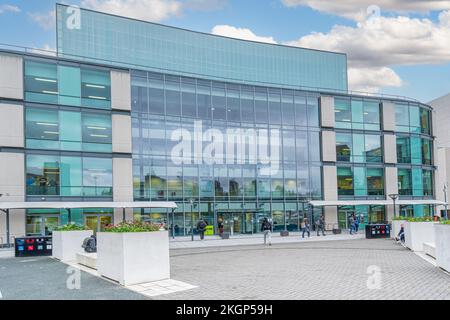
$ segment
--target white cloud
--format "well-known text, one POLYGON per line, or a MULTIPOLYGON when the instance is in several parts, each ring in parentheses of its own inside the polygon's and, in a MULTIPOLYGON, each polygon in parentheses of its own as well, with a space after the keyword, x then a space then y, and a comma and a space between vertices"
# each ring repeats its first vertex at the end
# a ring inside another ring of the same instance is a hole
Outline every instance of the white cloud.
POLYGON ((289 7, 303 6, 311 8, 318 11, 337 15, 359 21, 363 20, 367 16, 368 12, 367 9, 375 5, 383 12, 404 13, 428 13, 432 11, 450 10, 450 1, 444 0, 379 0, 375 1, 371 0, 340 0, 336 1, 316 0, 281 0, 283 4, 289 7))
POLYGON ((439 13, 439 22, 434 22, 428 19, 409 18, 400 16, 394 18, 378 17, 359 23, 354 27, 336 25, 327 33, 313 33, 294 41, 288 42, 287 44, 303 47, 327 50, 347 53, 349 68, 349 84, 352 89, 364 87, 373 88, 384 86, 401 86, 400 78, 388 67, 402 65, 433 64, 442 64, 450 62, 450 10, 439 13), (375 77, 380 77, 379 85, 376 84, 375 77), (367 77, 362 76, 367 72, 367 77))
POLYGON ((255 41, 275 44, 276 42, 273 37, 269 37, 259 36, 255 35, 250 29, 244 28, 238 28, 233 26, 225 25, 216 25, 211 32, 212 34, 224 36, 228 37, 241 39, 255 41))
POLYGON ((7 12, 12 12, 17 13, 21 11, 19 7, 11 5, 5 4, 4 5, 0 5, 0 14, 7 12))
POLYGON ((171 16, 179 16, 182 12, 182 4, 180 1, 172 0, 83 0, 81 3, 83 7, 89 8, 94 10, 142 20, 151 21, 160 21, 168 18, 171 16))
POLYGON ((45 13, 37 12, 28 12, 28 16, 33 20, 40 26, 45 30, 51 30, 55 28, 56 22, 56 15, 55 10, 51 10, 51 11, 45 13))
POLYGON ((370 68, 348 68, 349 89, 352 90, 357 91, 374 93, 379 91, 381 87, 401 87, 403 83, 402 79, 391 69, 387 67, 376 67, 370 68))

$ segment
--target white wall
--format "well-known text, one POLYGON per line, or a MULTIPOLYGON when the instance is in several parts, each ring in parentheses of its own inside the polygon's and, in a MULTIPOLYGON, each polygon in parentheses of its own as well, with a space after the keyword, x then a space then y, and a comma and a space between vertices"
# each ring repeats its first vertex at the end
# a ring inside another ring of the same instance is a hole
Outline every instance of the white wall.
POLYGON ((23 98, 23 61, 22 57, 14 55, 10 55, 5 53, 0 53, 0 98, 6 98, 22 100, 23 98))
POLYGON ((130 115, 126 115, 112 114, 112 151, 120 153, 132 153, 131 119, 130 115))
POLYGON ((130 111, 131 109, 131 80, 130 73, 126 71, 121 71, 111 70, 111 101, 112 109, 130 111))
POLYGON ((382 111, 383 117, 382 121, 383 125, 383 130, 388 131, 395 131, 395 105, 391 102, 383 101, 382 106, 382 111))
POLYGON ((396 140, 396 136, 392 134, 384 134, 383 142, 384 150, 384 163, 393 164, 397 163, 397 159, 396 140))
POLYGON ((12 104, 0 103, 0 147, 24 147, 24 121, 23 106, 16 104, 12 104))
POLYGON ((322 158, 324 162, 336 162, 336 135, 334 131, 322 131, 322 158))
POLYGON ((334 97, 330 96, 321 96, 320 98, 321 114, 321 125, 322 127, 326 127, 333 128, 335 125, 334 101, 334 97))

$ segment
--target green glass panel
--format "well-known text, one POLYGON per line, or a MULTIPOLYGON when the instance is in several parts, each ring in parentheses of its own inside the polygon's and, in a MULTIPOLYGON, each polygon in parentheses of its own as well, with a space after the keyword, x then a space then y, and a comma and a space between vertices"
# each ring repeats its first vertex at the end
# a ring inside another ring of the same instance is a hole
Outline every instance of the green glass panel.
POLYGON ((396 138, 397 150, 397 162, 400 163, 411 163, 410 137, 398 137, 396 138))
POLYGON ((59 115, 60 119, 60 130, 61 150, 81 151, 81 113, 78 112, 60 111, 59 115))
POLYGON ((409 169, 398 169, 398 182, 399 194, 404 195, 412 195, 412 187, 411 174, 411 170, 409 169))
POLYGON ((364 167, 354 167, 353 171, 354 175, 354 195, 357 196, 362 196, 367 195, 367 186, 366 175, 366 171, 364 167))
POLYGON ((366 162, 382 162, 383 156, 383 154, 381 146, 381 136, 379 135, 365 135, 365 156, 366 162))
POLYGON ((110 72, 106 71, 81 68, 81 90, 82 104, 83 106, 106 109, 109 109, 111 106, 110 99, 111 101, 111 87, 110 72))
POLYGON ((413 136, 410 138, 411 144, 411 163, 414 164, 421 164, 422 162, 422 156, 421 141, 420 137, 417 137, 413 136))
POLYGON ((54 104, 58 102, 58 91, 57 68, 56 64, 36 62, 27 60, 25 63, 25 77, 24 81, 25 97, 27 101, 35 102, 50 103, 54 104))
POLYGON ((422 173, 422 169, 418 168, 414 168, 410 171, 412 171, 413 193, 413 195, 416 196, 423 196, 423 186, 422 173))
POLYGON ((364 135, 362 134, 353 134, 353 161, 357 163, 361 163, 365 162, 365 148, 364 135))
POLYGON ((59 85, 59 103, 65 105, 69 105, 80 106, 81 101, 80 98, 81 94, 80 81, 81 81, 80 70, 79 68, 59 65, 58 67, 59 85))
POLYGON ((86 196, 112 196, 112 159, 106 159, 85 157, 83 160, 83 194, 86 196))
POLYGON ((368 195, 383 195, 384 193, 384 178, 383 169, 379 168, 368 168, 367 171, 367 181, 368 195))
POLYGON ((351 134, 343 133, 336 133, 336 151, 337 161, 344 161, 349 162, 353 159, 351 157, 352 155, 352 146, 353 144, 352 139, 352 135, 351 134))
POLYGON ((420 117, 420 112, 419 107, 415 106, 410 106, 410 132, 415 133, 419 133, 421 132, 420 117))
POLYGON ((66 196, 81 196, 82 184, 82 158, 78 157, 61 157, 61 165, 60 163, 61 171, 61 195, 66 196))
POLYGON ((352 122, 352 128, 355 129, 363 129, 364 116, 363 113, 363 102, 360 100, 352 100, 351 102, 352 122))
POLYGON ((396 131, 403 132, 409 132, 409 106, 405 104, 396 104, 395 107, 395 115, 396 131))
POLYGON ((363 112, 365 127, 365 129, 370 130, 379 130, 380 128, 380 105, 378 102, 364 101, 363 106, 363 112))
POLYGON ((55 156, 33 155, 28 155, 26 161, 26 191, 27 195, 59 195, 60 175, 60 170, 59 157, 55 156))
POLYGON ((421 133, 427 134, 431 134, 430 125, 430 111, 423 108, 421 108, 420 111, 420 117, 421 133))

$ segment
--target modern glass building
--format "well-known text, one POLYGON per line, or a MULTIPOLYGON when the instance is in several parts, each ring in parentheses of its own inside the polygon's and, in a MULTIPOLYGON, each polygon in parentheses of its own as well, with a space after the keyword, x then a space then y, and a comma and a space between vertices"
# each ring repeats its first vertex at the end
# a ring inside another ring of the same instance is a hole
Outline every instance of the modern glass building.
MULTIPOLYGON (((297 231, 304 216, 314 221, 321 212, 325 214, 327 228, 345 227, 350 213, 363 215, 364 223, 389 221, 394 213, 390 195, 398 194, 396 213, 404 215, 432 215, 438 202, 435 198, 433 116, 431 107, 411 99, 348 93, 345 54, 245 41, 206 34, 69 7, 57 4, 58 53, 55 57, 10 50, 0 50, 0 185, 1 201, 175 201, 179 207, 175 210, 138 209, 126 211, 127 219, 142 219, 172 225, 177 236, 190 234, 201 216, 216 230, 218 222, 223 221, 226 230, 234 233, 258 233, 263 217, 272 217, 275 230, 297 231)), ((67 210, 15 210, 11 223, 12 236, 49 233, 56 225, 68 222, 67 210)), ((104 225, 122 220, 122 210, 72 210, 71 219, 100 231, 104 225)), ((4 217, 0 214, 0 237, 4 243, 4 217)))

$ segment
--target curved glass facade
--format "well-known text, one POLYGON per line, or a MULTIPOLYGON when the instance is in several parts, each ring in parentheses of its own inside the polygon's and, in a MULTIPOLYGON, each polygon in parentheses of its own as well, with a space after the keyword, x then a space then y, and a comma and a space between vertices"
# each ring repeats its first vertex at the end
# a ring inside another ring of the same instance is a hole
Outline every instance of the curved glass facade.
MULTIPOLYGON (((272 216, 278 229, 298 230, 300 218, 311 213, 299 202, 303 199, 322 199, 321 159, 318 94, 299 91, 227 83, 148 72, 134 71, 132 75, 132 121, 134 196, 135 200, 167 200, 176 201, 179 207, 175 216, 178 234, 190 233, 190 212, 198 217, 199 213, 214 226, 220 218, 233 224, 233 233, 258 233, 259 220, 266 216, 272 216), (264 163, 260 158, 252 159, 245 153, 233 152, 231 156, 228 147, 236 132, 243 132, 248 138, 253 133, 270 135, 267 141, 271 152, 279 155, 274 161, 276 172, 264 175, 264 163), (176 132, 181 129, 193 136, 200 129, 202 134, 203 152, 181 157, 183 161, 179 163, 178 154, 174 156, 173 150, 180 141, 176 132), (223 135, 223 154, 219 156, 205 152, 208 147, 208 130, 215 130, 223 135), (190 206, 189 199, 194 199, 195 205, 190 206)), ((152 220, 165 219, 165 212, 149 212, 135 212, 142 217, 149 215, 152 220)))

